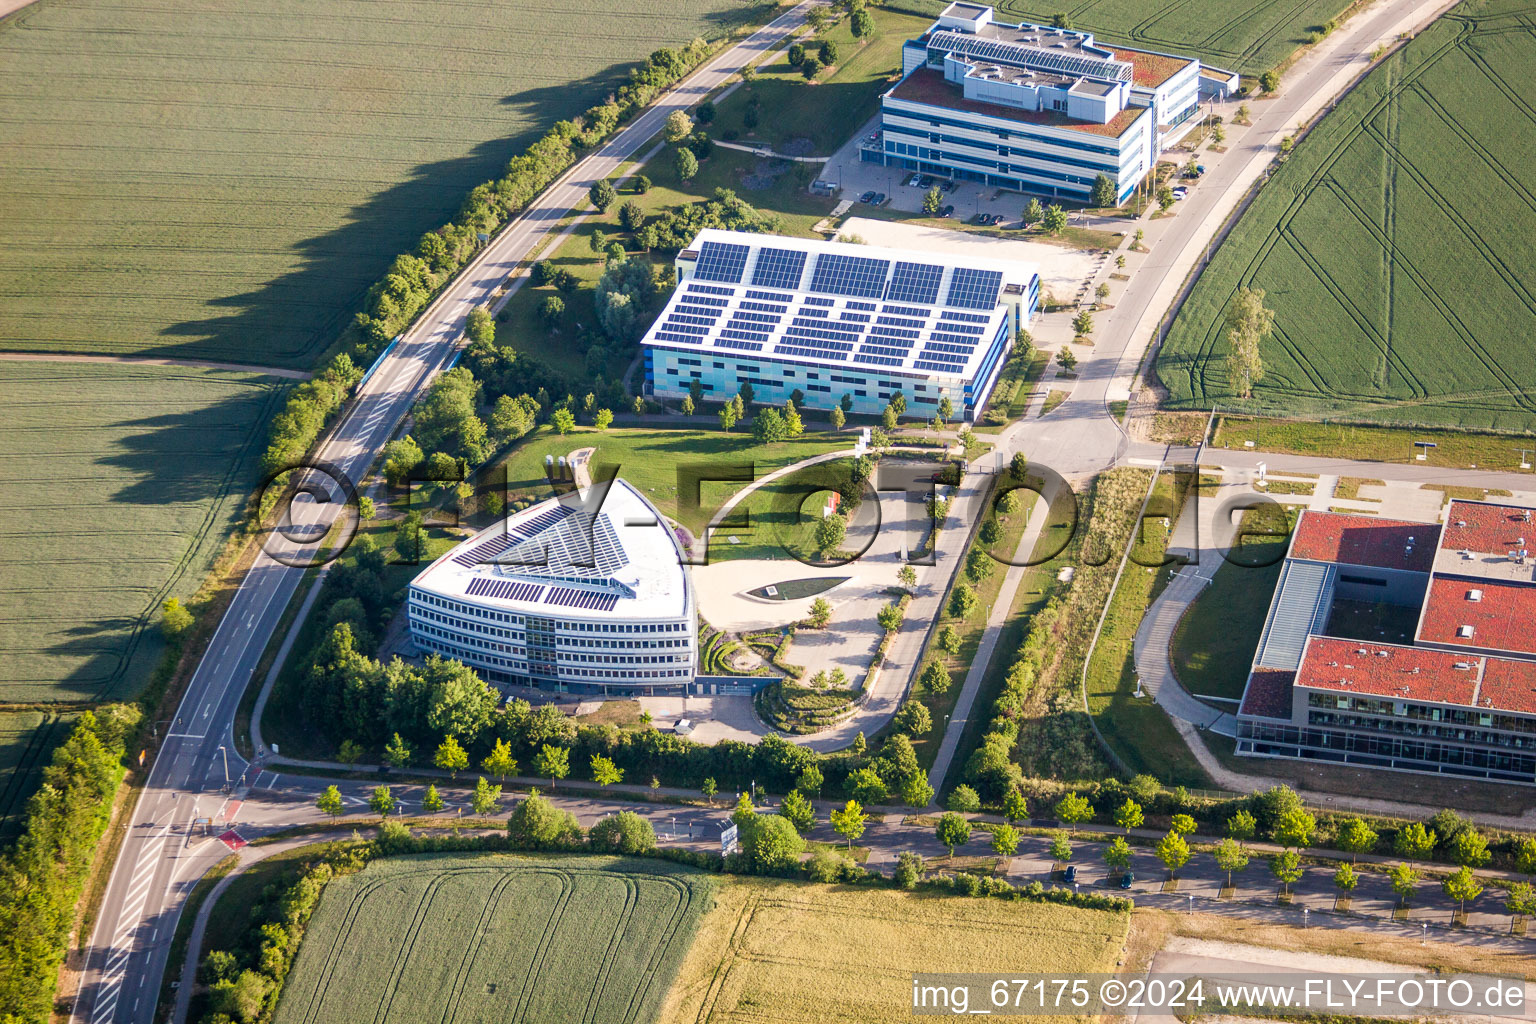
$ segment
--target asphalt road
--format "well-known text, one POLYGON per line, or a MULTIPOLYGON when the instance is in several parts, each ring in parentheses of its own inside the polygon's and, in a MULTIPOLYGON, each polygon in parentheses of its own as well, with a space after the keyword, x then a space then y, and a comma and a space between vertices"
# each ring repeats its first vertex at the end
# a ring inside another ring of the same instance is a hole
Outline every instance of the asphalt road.
POLYGON ((299 501, 293 508, 291 529, 273 532, 239 587, 188 687, 134 809, 86 953, 86 967, 70 1018, 78 1024, 146 1024, 152 1019, 169 943, 184 901, 198 878, 229 851, 221 842, 196 840, 195 819, 209 817, 217 827, 280 811, 283 805, 243 808, 239 799, 249 766, 236 753, 232 731, 239 701, 302 576, 306 550, 323 535, 346 498, 341 480, 360 481, 415 398, 454 356, 468 311, 485 303, 551 227, 583 200, 589 186, 646 145, 670 112, 692 105, 803 23, 804 3, 720 55, 624 129, 600 151, 580 161, 525 214, 506 228, 429 308, 377 369, 318 451, 318 462, 335 468, 335 480, 312 471, 309 484, 330 501, 299 501))

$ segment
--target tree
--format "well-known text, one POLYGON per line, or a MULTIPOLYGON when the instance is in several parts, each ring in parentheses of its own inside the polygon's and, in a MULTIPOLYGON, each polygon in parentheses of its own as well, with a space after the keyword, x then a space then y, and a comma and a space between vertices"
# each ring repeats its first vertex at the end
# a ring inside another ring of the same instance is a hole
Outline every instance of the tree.
POLYGON ((1038 198, 1031 198, 1025 208, 1022 219, 1025 226, 1040 222, 1044 216, 1044 208, 1038 198))
POLYGON ((1174 205, 1175 199, 1171 187, 1164 185, 1157 188, 1155 196, 1160 211, 1165 213, 1174 205))
MULTIPOLYGON (((1517 921, 1536 913, 1536 890, 1530 883, 1523 882, 1512 885, 1507 892, 1504 907, 1513 917, 1517 921)), ((1512 930, 1516 922, 1512 920, 1512 930)))
POLYGON ((1271 69, 1263 72, 1259 78, 1259 84, 1262 92, 1269 94, 1275 93, 1278 89, 1280 79, 1278 73, 1271 69))
POLYGON ((1075 368, 1077 364, 1077 359, 1074 353, 1068 345, 1064 345, 1058 352, 1056 360, 1061 367, 1068 372, 1072 372, 1075 368))
POLYGON ((742 845, 745 853, 760 870, 769 871, 780 870, 794 863, 804 848, 804 841, 789 820, 779 815, 759 815, 750 830, 745 831, 742 845))
POLYGON ((481 775, 477 780, 474 793, 471 799, 471 805, 475 814, 484 816, 494 812, 501 796, 502 789, 500 785, 492 785, 481 775))
POLYGON ((864 8, 860 7, 853 14, 850 21, 850 33, 857 38, 867 38, 874 31, 874 23, 871 15, 864 8))
POLYGON ((1128 797, 1123 804, 1116 808, 1114 815, 1115 824, 1125 829, 1127 834, 1133 828, 1141 826, 1144 821, 1144 814, 1141 805, 1128 797))
POLYGON ((900 628, 903 618, 903 610, 899 604, 893 603, 885 606, 877 611, 876 620, 881 629, 887 633, 895 632, 900 628))
POLYGON ((1254 817, 1248 810, 1239 810, 1228 819, 1226 826, 1227 835, 1240 842, 1252 839, 1256 832, 1256 822, 1254 817))
POLYGON ((1520 873, 1528 875, 1536 875, 1536 839, 1527 836, 1516 839, 1512 845, 1512 857, 1516 870, 1520 873))
POLYGON ((833 831, 847 839, 850 851, 852 842, 860 838, 864 832, 867 817, 858 801, 850 798, 842 809, 832 809, 830 816, 833 831))
POLYGON ((694 415, 696 407, 692 396, 685 396, 680 403, 680 410, 684 416, 690 416, 694 415))
POLYGON ((1052 15, 1051 23, 1053 28, 1059 29, 1072 30, 1072 21, 1068 14, 1063 12, 1059 12, 1052 15))
POLYGON ((1234 114, 1234 121, 1238 123, 1247 123, 1250 115, 1250 109, 1246 103, 1239 105, 1234 114))
POLYGON ((1002 493, 996 500, 994 504, 995 511, 998 516, 1005 519, 1009 518, 1019 510, 1020 506, 1016 491, 1009 490, 1002 493))
POLYGON ((936 827, 936 836, 939 842, 947 847, 952 860, 955 848, 968 842, 971 834, 971 824, 967 819, 955 812, 947 812, 940 817, 936 827))
POLYGON ((1173 814, 1171 821, 1171 830, 1182 836, 1192 835, 1196 830, 1197 826, 1195 821, 1189 814, 1173 814))
POLYGON ((369 803, 370 809, 379 814, 382 820, 396 809, 397 803, 391 792, 390 786, 380 785, 373 790, 369 803))
POLYGON ((822 71, 823 65, 820 59, 814 55, 807 55, 800 67, 801 73, 806 80, 814 80, 817 75, 822 71))
POLYGON ((794 42, 788 47, 787 54, 787 61, 790 66, 795 67, 799 67, 804 61, 806 57, 806 48, 802 43, 794 42))
POLYGON ((434 814, 442 810, 444 806, 444 802, 435 785, 430 783, 423 796, 422 803, 423 813, 434 814))
POLYGON ((1227 362, 1229 377, 1238 387, 1242 398, 1251 397, 1254 383, 1263 378, 1264 370, 1260 350, 1261 342, 1271 334, 1275 316, 1274 312, 1264 307, 1265 293, 1263 289, 1239 288, 1227 312, 1225 324, 1228 349, 1227 362))
POLYGON ((1058 204, 1052 204, 1045 209, 1042 221, 1042 225, 1045 231, 1052 235, 1057 235, 1068 226, 1068 217, 1064 209, 1058 204))
POLYGON ((605 787, 622 781, 624 772, 616 766, 612 759, 599 754, 592 754, 590 762, 592 780, 605 787))
POLYGON ((1157 843, 1156 854, 1168 870, 1170 879, 1176 877, 1177 870, 1189 861, 1190 855, 1189 845, 1183 836, 1174 831, 1170 831, 1157 843))
POLYGON ((510 742, 498 739, 494 741, 492 751, 482 762, 482 768, 489 773, 496 776, 500 782, 504 783, 507 776, 514 774, 517 770, 518 762, 512 757, 510 742))
POLYGON ((544 743, 535 756, 534 767, 536 774, 551 779, 551 788, 554 789, 556 782, 567 777, 569 772, 569 748, 544 743))
POLYGON ((1102 282, 1095 288, 1095 294, 1097 301, 1101 304, 1107 299, 1110 293, 1110 287, 1107 282, 1102 282))
POLYGON ((1465 867, 1480 867, 1486 865, 1491 858, 1486 840, 1477 829, 1469 826, 1455 833, 1448 844, 1449 852, 1454 862, 1465 867))
POLYGON ((437 768, 450 771, 452 777, 456 778, 457 772, 466 768, 469 762, 467 753, 455 737, 450 735, 446 737, 437 749, 434 755, 434 764, 437 768))
POLYGON ((923 199, 923 211, 930 215, 938 215, 943 205, 943 192, 936 186, 929 189, 923 199))
POLYGON ((1359 817, 1348 819, 1340 825, 1336 837, 1336 844, 1338 848, 1350 854, 1352 863, 1359 854, 1372 852, 1378 839, 1378 834, 1359 817))
POLYGON ((1232 886, 1232 874, 1245 868, 1249 862, 1250 857, 1248 852, 1237 839, 1229 837, 1221 840, 1215 847, 1214 857, 1218 867, 1227 873, 1227 888, 1232 886))
POLYGON ((978 585, 993 574, 996 564, 990 554, 980 548, 970 548, 965 561, 965 573, 968 579, 978 585))
POLYGON ((973 813, 980 810, 980 798, 975 789, 963 784, 956 787, 951 793, 947 802, 948 810, 960 813, 973 813))
POLYGON ((1092 189, 1090 202, 1092 206, 1103 208, 1113 207, 1117 205, 1117 197, 1115 183, 1107 174, 1101 173, 1096 176, 1092 189))
POLYGON ((697 156, 689 148, 678 148, 674 156, 674 170, 680 182, 688 182, 698 173, 699 165, 697 156))
POLYGON ((917 700, 908 700, 901 705, 893 720, 895 727, 900 731, 912 737, 925 735, 932 729, 932 715, 927 705, 917 700))
MULTIPOLYGON (((1339 891, 1339 897, 1347 897, 1358 885, 1358 877, 1351 864, 1340 864, 1333 877, 1333 883, 1339 891)), ((1337 907, 1337 898, 1335 904, 1337 907)))
POLYGON ((694 133, 694 121, 684 112, 679 110, 670 113, 664 123, 663 136, 666 142, 672 144, 679 144, 688 139, 694 133))
POLYGON ((589 838, 595 848, 609 852, 632 855, 650 852, 656 848, 656 837, 654 828, 647 819, 632 811, 622 811, 601 820, 591 828, 589 838))
POLYGON ((261 1018, 262 1012, 274 983, 271 979, 256 970, 246 969, 234 978, 218 982, 210 989, 209 1000, 213 1014, 209 1019, 214 1020, 220 1017, 227 1021, 235 1020, 248 1024, 253 1024, 261 1018))
POLYGON ((846 538, 847 519, 837 512, 820 519, 816 524, 813 532, 817 553, 825 557, 838 550, 846 538))
POLYGON ((823 772, 814 764, 809 764, 802 771, 796 781, 796 787, 802 791, 814 793, 819 796, 824 781, 823 772))
POLYGON ((728 432, 734 427, 738 419, 736 410, 733 403, 727 403, 721 407, 718 416, 722 431, 728 432))
POLYGON ((942 395, 937 405, 937 415, 940 420, 947 421, 953 418, 954 410, 953 403, 948 395, 942 395))
POLYGON ((849 795, 863 806, 884 803, 888 797, 888 789, 884 781, 873 768, 865 767, 850 773, 845 784, 849 795))
POLYGON ((1313 815, 1299 807, 1286 810, 1279 818, 1271 832, 1271 837, 1277 844, 1289 848, 1301 848, 1309 845, 1316 828, 1316 821, 1313 815))
POLYGON ((1270 860, 1271 871, 1275 878, 1282 883, 1283 893, 1288 897, 1290 893, 1290 885, 1301 879, 1303 871, 1300 862, 1299 854, 1294 850, 1286 850, 1272 856, 1270 860))
POLYGON ((507 832, 513 844, 526 848, 544 849, 565 844, 579 837, 580 830, 574 815, 553 805, 534 789, 513 810, 507 821, 507 832))
POLYGON ((924 668, 919 678, 919 682, 926 692, 938 695, 946 693, 953 683, 951 672, 940 660, 930 660, 924 668))
POLYGON ((591 186, 588 193, 588 199, 600 214, 604 212, 617 200, 617 193, 612 184, 605 179, 600 179, 591 186))
POLYGON ((1056 817, 1070 826, 1080 823, 1091 821, 1094 816, 1094 810, 1085 796, 1075 793, 1068 793, 1056 804, 1054 809, 1056 817))
POLYGON ((317 798, 316 807, 322 813, 330 817, 333 821, 343 813, 344 806, 342 797, 337 786, 333 784, 327 787, 317 798))
POLYGON ((396 769, 403 769, 410 764, 412 756, 412 749, 404 742, 399 733, 395 732, 384 748, 383 757, 385 763, 396 769))
POLYGON ((702 125, 706 125, 711 123, 715 120, 717 113, 717 109, 715 105, 712 101, 706 100, 698 105, 695 111, 695 118, 698 123, 702 125))
POLYGON ((1474 875, 1470 867, 1464 865, 1442 880, 1442 889, 1446 897, 1457 902, 1459 914, 1464 913, 1466 903, 1475 899, 1483 890, 1483 886, 1474 875))
POLYGON ((1221 124, 1217 124, 1212 127, 1211 134, 1211 138, 1214 145, 1219 146, 1225 141, 1226 135, 1224 128, 1221 124))
POLYGON ((910 593, 915 591, 917 583, 917 576, 915 568, 909 564, 904 564, 898 569, 897 576, 898 583, 906 590, 910 593))
POLYGON ((901 784, 900 795, 903 803, 913 807, 926 807, 933 801, 934 793, 933 787, 928 783, 927 778, 920 770, 905 777, 901 784))
POLYGON ((594 416, 594 426, 601 431, 605 430, 612 424, 613 418, 613 414, 611 410, 603 408, 597 410, 594 416))
POLYGON ((169 639, 173 639, 183 634, 193 624, 193 617, 176 597, 170 597, 163 602, 162 607, 161 629, 164 636, 169 639))
POLYGON ((1115 837, 1104 849, 1102 855, 1108 867, 1113 870, 1123 872, 1128 869, 1131 861, 1132 851, 1124 837, 1115 837))
POLYGON ((978 539, 980 543, 990 549, 1001 540, 1002 533, 996 517, 989 517, 983 521, 978 533, 978 539))
POLYGON ((1049 848, 1050 853, 1054 861, 1064 864, 1070 860, 1073 852, 1067 833, 1063 831, 1057 831, 1053 835, 1049 848))
POLYGON ((992 831, 992 846, 995 852, 1004 857, 1011 857, 1016 853, 1021 837, 1019 831, 1009 824, 994 827, 992 831))
POLYGON ((1072 320, 1072 326, 1074 333, 1078 336, 1086 336, 1091 335, 1094 329, 1094 321, 1091 312, 1085 309, 1078 312, 1072 320))
POLYGON ((619 207, 618 216, 618 221, 621 227, 628 231, 633 232, 637 230, 644 224, 644 210, 637 201, 631 199, 626 201, 619 207))
POLYGON ((1399 906, 1406 906, 1413 893, 1418 877, 1418 873, 1406 863, 1400 863, 1389 872, 1392 890, 1399 896, 1399 906))
POLYGON ((1414 822, 1399 829, 1394 841, 1394 850, 1400 856, 1417 859, 1429 858, 1436 846, 1437 838, 1434 831, 1426 828, 1422 823, 1414 822))
POLYGON ((957 582, 952 590, 947 609, 952 618, 967 619, 979 604, 979 600, 973 588, 967 583, 962 580, 957 582))
POLYGON ((1016 789, 1010 789, 1004 799, 1003 816, 1007 822, 1021 821, 1029 816, 1028 803, 1023 794, 1016 789))
POLYGON ((834 430, 841 430, 844 426, 846 422, 846 416, 840 405, 832 409, 829 415, 830 421, 834 430))
POLYGON ((833 66, 838 62, 839 54, 838 48, 835 42, 828 40, 822 43, 818 51, 818 54, 821 64, 827 66, 833 66))
POLYGON ((559 435, 563 436, 569 433, 575 426, 575 415, 568 409, 562 408, 554 411, 551 418, 551 424, 559 435))
POLYGON ((788 820, 801 835, 809 833, 815 825, 816 817, 813 805, 799 790, 791 790, 782 800, 779 813, 788 820))
POLYGON ((542 299, 538 308, 538 314, 541 322, 547 330, 553 330, 560 326, 565 310, 565 302, 559 295, 548 295, 542 299))

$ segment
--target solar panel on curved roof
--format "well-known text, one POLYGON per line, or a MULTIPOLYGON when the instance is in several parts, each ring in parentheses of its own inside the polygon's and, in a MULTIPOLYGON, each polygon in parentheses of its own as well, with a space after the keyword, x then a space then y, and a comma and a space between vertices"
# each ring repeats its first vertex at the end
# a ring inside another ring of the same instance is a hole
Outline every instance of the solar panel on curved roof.
POLYGON ((888 290, 885 296, 886 301, 919 303, 927 305, 936 302, 944 267, 928 264, 921 264, 898 261, 895 265, 888 290))
POLYGON ((819 253, 817 257, 809 291, 866 298, 881 298, 884 292, 886 276, 890 266, 889 261, 831 253, 819 253))
POLYGON ((774 248, 760 248, 750 284, 757 287, 793 289, 798 286, 807 257, 806 251, 774 248))
POLYGON ((989 309, 995 306, 1002 281, 1002 272, 993 270, 980 270, 958 267, 953 272, 945 306, 976 309, 989 309))
POLYGON ((740 282, 750 248, 745 245, 707 241, 700 246, 700 254, 694 274, 697 279, 735 283, 740 282))

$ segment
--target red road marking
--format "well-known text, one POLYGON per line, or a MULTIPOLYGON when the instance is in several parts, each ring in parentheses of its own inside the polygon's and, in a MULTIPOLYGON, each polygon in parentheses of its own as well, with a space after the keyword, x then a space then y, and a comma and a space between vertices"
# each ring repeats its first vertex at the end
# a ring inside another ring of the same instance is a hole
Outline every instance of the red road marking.
POLYGON ((225 811, 225 819, 227 823, 231 823, 236 819, 238 812, 242 805, 243 801, 239 800, 231 800, 226 804, 225 811))
POLYGON ((237 851, 244 846, 247 845, 247 841, 242 838, 236 830, 230 829, 217 838, 223 843, 232 851, 237 851))

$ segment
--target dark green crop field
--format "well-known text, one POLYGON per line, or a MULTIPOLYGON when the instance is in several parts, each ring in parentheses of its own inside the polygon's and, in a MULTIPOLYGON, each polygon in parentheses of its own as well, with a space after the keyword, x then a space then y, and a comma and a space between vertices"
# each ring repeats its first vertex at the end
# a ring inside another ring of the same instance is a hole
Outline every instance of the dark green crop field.
POLYGON ((347 1024, 351 1022, 494 1021, 613 1024, 652 1021, 711 901, 714 880, 708 875, 660 862, 602 858, 532 859, 502 856, 420 856, 375 863, 361 873, 331 882, 309 926, 275 1013, 275 1024, 347 1024))
POLYGON ((1462 4, 1373 71, 1297 148, 1270 180, 1206 269, 1173 324, 1156 366, 1175 407, 1239 406, 1227 381, 1223 315, 1238 286, 1262 287, 1276 316, 1274 332, 1261 349, 1265 370, 1250 408, 1289 413, 1338 413, 1387 422, 1520 430, 1536 429, 1536 362, 1531 359, 1531 337, 1536 334, 1536 285, 1530 276, 1536 208, 1536 97, 1529 86, 1536 61, 1536 8, 1527 0, 1475 0, 1462 4))
POLYGON ((271 377, 224 371, 60 362, 0 362, 0 417, 7 439, 0 463, 0 703, 92 701, 133 697, 151 672, 163 646, 154 623, 162 600, 172 594, 185 598, 197 589, 253 486, 266 423, 281 393, 271 377))
POLYGON ((189 0, 40 0, 0 25, 0 349, 149 354, 307 367, 351 317, 365 289, 425 231, 442 225, 473 186, 501 172, 506 161, 554 121, 581 113, 614 88, 630 64, 660 47, 721 35, 767 10, 740 0, 592 0, 407 2, 403 0, 189 0))

